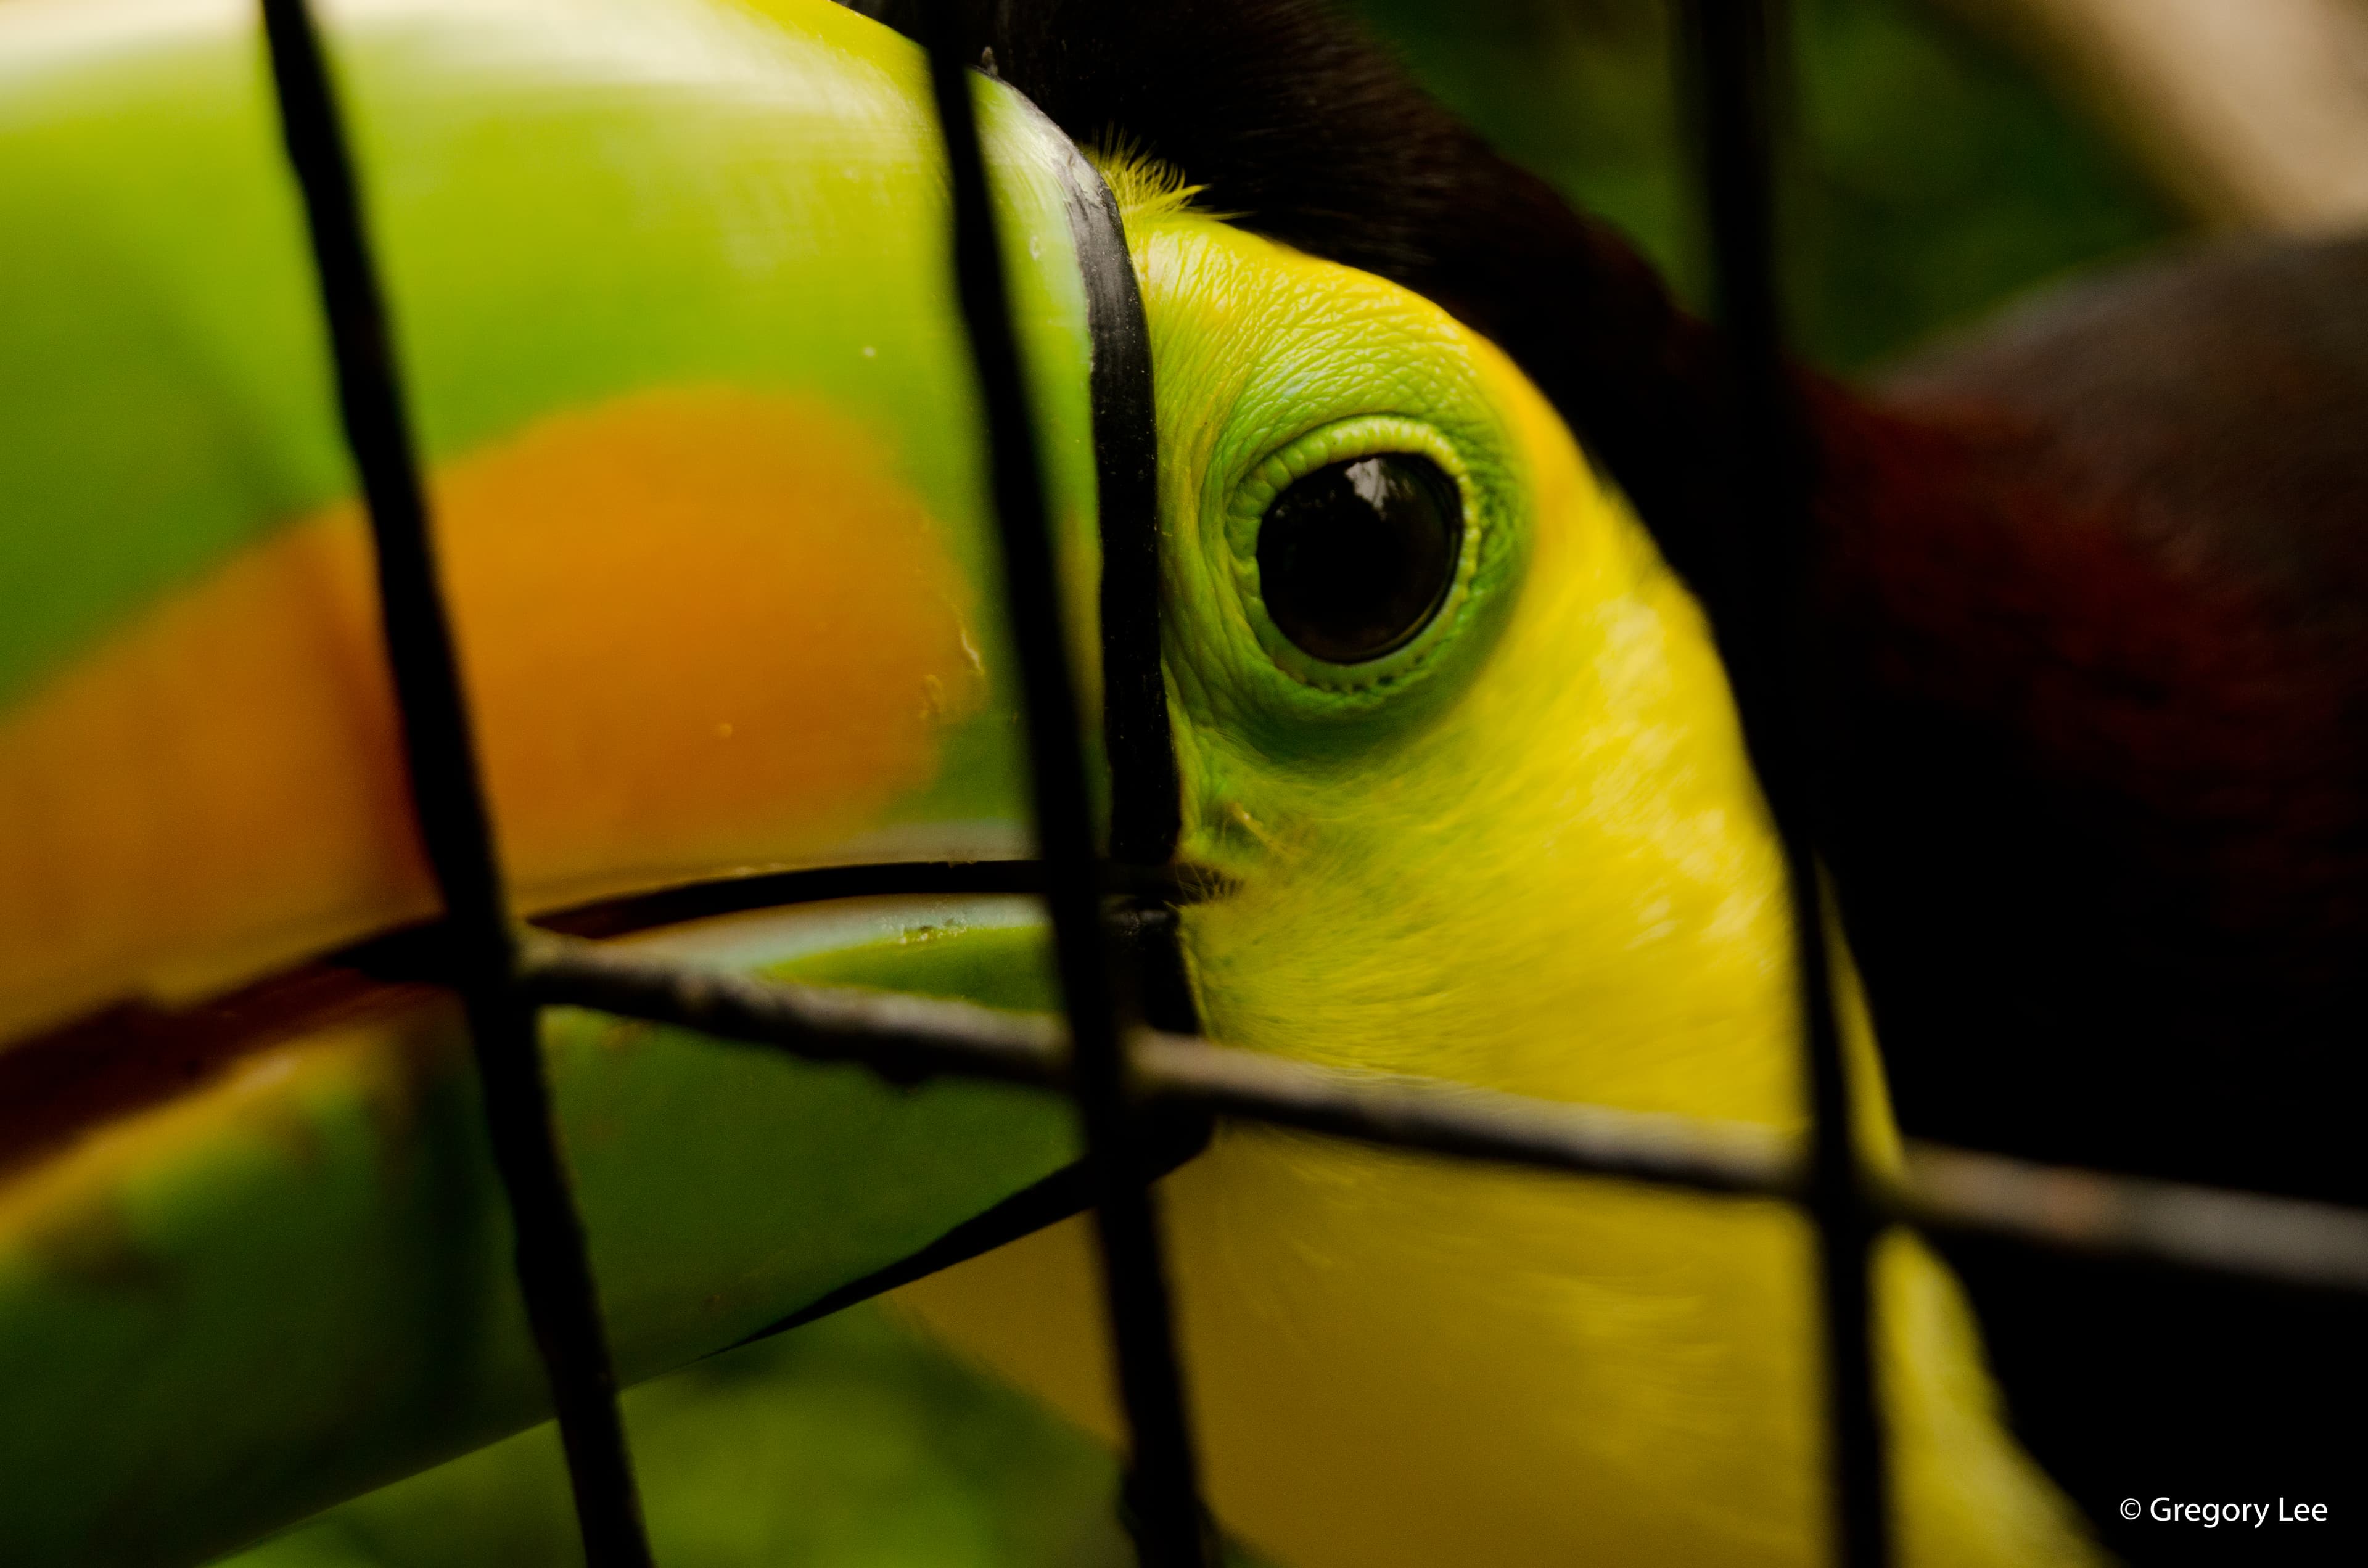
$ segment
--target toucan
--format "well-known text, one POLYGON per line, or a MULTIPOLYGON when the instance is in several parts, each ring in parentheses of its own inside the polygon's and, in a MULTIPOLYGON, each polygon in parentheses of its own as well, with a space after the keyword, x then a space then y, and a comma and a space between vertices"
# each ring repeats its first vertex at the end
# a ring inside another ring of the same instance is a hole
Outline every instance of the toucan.
MULTIPOLYGON (((1783 861, 1718 650, 1755 590, 1715 565, 1778 483, 1736 464, 1728 357, 1626 244, 1496 153, 1315 0, 982 3, 962 8, 1077 663, 1099 685, 1115 632, 1154 625, 1181 1005, 1214 1040, 1328 1065, 1798 1131, 1800 1001, 1783 861), (1133 598, 1104 580, 1120 494, 1140 486, 1156 566, 1133 598), (1112 375, 1148 376, 1151 468, 1113 461, 1112 375)), ((0 1561, 36 1564, 187 1564, 547 1416, 458 1006, 416 959, 438 908, 417 833, 311 257, 251 8, 234 0, 15 0, 0 12, 0 1561)), ((1016 1009, 1057 1006, 1031 875, 1025 756, 973 377, 951 284, 946 167, 912 13, 800 0, 359 0, 323 8, 432 500, 439 566, 516 914, 636 954, 1016 1009)), ((2368 243, 2222 244, 2061 292, 1864 387, 1796 376, 1810 463, 1806 754, 1868 1159, 1911 1134, 2057 1163, 2354 1203, 2368 884, 2368 243)), ((1810 1233, 1783 1205, 1509 1174, 1229 1124, 1161 1182, 1187 1385, 1219 1523, 1278 1564, 1812 1563, 1828 1551, 1810 1233)), ((1090 1427, 1119 1436, 1083 1224, 1037 1201, 1079 1156, 1069 1110, 1026 1089, 948 1080, 905 1086, 580 1009, 553 1010, 542 1043, 620 1372, 642 1380, 891 1282, 907 1313, 1090 1427)), ((2124 1497, 2356 1504, 2362 1369, 2343 1302, 1894 1233, 1874 1253, 1878 1365, 1900 1561, 1937 1566, 2159 1560, 2202 1538, 2118 1512, 2124 1497)), ((1143 801, 1109 787, 1129 737, 1096 732, 1106 834, 1143 801)))

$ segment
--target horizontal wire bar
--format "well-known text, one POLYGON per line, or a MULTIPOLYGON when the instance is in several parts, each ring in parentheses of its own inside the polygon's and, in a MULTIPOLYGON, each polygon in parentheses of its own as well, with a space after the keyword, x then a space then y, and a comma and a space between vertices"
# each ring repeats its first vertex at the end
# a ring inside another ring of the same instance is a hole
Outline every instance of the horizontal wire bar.
POLYGON ((519 978, 529 994, 545 1005, 569 1005, 689 1028, 729 1040, 780 1048, 811 1061, 863 1064, 893 1082, 911 1085, 937 1075, 968 1076, 1052 1089, 1066 1088, 1066 1032, 1053 1016, 1005 1012, 971 1004, 883 993, 790 984, 610 949, 579 939, 531 934, 524 939, 519 978))
MULTIPOLYGON (((1142 1030, 1133 1053, 1137 1092, 1144 1098, 1386 1148, 1706 1193, 1799 1200, 1806 1184, 1798 1139, 1761 1126, 1540 1099, 1417 1076, 1367 1073, 1289 1060, 1193 1038, 1142 1030)), ((2368 1212, 2326 1204, 2053 1166, 1910 1140, 1899 1176, 1876 1179, 1871 1202, 1886 1217, 1929 1230, 1985 1234, 2061 1251, 2131 1259, 2271 1282, 2368 1294, 2368 1212)), ((520 981, 535 1000, 674 1025, 815 1061, 860 1065, 896 1084, 958 1075, 1059 1091, 1068 1086, 1066 1036, 1056 1018, 907 995, 788 984, 530 932, 524 939, 520 981)))
POLYGON ((1917 1224, 1965 1233, 1992 1234, 2075 1251, 2115 1256, 2289 1284, 2368 1293, 2368 1212, 2330 1204, 2049 1165, 1911 1140, 1906 1146, 1907 1175, 1890 1204, 1897 1217, 1917 1224))
POLYGON ((1146 1098, 1391 1148, 1562 1173, 1616 1177, 1713 1194, 1798 1198, 1804 1189, 1791 1139, 1765 1127, 1534 1098, 1411 1075, 1368 1074, 1277 1057, 1196 1039, 1157 1034, 1137 1045, 1141 1090, 1146 1098))

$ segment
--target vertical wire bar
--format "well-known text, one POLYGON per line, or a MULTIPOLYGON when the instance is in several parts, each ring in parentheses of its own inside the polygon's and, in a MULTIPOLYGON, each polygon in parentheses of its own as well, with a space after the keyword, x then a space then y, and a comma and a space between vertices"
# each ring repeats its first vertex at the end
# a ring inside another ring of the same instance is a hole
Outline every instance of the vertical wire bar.
POLYGON ((939 0, 922 6, 935 99, 951 169, 956 281, 985 415, 992 495, 1004 553, 1004 585, 1021 676, 1034 812, 1061 986, 1072 1032, 1076 1091, 1095 1187, 1097 1226, 1121 1394, 1131 1434, 1130 1521, 1145 1568, 1203 1568, 1211 1555, 1178 1358, 1155 1197, 1148 1185, 1124 1051, 1109 929, 1102 917, 1090 803, 1045 489, 972 92, 966 41, 954 6, 939 0))
POLYGON ((1878 1228, 1860 1176, 1813 830, 1814 809, 1803 697, 1813 460, 1805 418, 1785 365, 1776 276, 1772 100, 1774 63, 1766 0, 1683 0, 1711 237, 1717 312, 1728 354, 1728 507, 1713 608, 1748 746, 1781 838, 1786 867, 1802 998, 1811 1155, 1807 1201, 1816 1230, 1835 1560, 1848 1568, 1881 1568, 1891 1560, 1887 1459, 1878 1402, 1870 1266, 1878 1228))
POLYGON ((445 927, 481 1078, 489 1139, 514 1219, 517 1275, 552 1388, 589 1568, 650 1568, 647 1545, 587 1249, 560 1147, 539 1040, 538 1011, 517 984, 518 953, 433 552, 427 506, 348 152, 319 34, 306 0, 263 0, 262 7, 284 139, 303 199, 332 350, 343 427, 363 491, 376 553, 380 604, 416 817, 445 909, 445 927))

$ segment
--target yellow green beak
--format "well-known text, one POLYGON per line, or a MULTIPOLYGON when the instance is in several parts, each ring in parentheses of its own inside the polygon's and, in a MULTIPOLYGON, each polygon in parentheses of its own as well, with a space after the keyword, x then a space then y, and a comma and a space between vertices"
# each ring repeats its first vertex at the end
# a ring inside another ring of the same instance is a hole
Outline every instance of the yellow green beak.
MULTIPOLYGON (((365 533, 339 444, 315 290, 250 17, 32 2, 0 14, 0 252, 14 282, 0 335, 0 486, 13 507, 0 546, 0 1560, 33 1563, 190 1562, 542 1417, 549 1397, 524 1322, 457 1005, 404 970, 405 937, 438 908, 405 796, 365 533)), ((521 916, 649 950, 750 971, 1042 1008, 1053 997, 1030 880, 1020 730, 985 497, 978 411, 950 285, 944 174, 917 51, 828 4, 616 8, 551 25, 534 6, 408 3, 342 11, 332 36, 428 471, 439 553, 504 863, 521 916)), ((1073 1161, 1068 1112, 1026 1091, 965 1083, 902 1087, 668 1029, 563 1008, 546 1016, 545 1051, 620 1374, 647 1378, 854 1291, 1073 1161)), ((1074 624, 1090 636, 1098 575, 1093 312, 1078 254, 1092 174, 1065 139, 1007 91, 981 99, 1074 624)))

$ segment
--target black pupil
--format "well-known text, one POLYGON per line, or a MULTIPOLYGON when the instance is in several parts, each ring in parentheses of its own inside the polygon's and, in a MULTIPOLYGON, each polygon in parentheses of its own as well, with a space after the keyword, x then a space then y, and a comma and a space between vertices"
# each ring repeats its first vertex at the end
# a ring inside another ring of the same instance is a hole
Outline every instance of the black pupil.
POLYGON ((1304 653, 1331 663, 1350 664, 1372 660, 1402 647, 1424 628, 1443 603, 1456 577, 1463 530, 1460 491, 1436 464, 1417 455, 1389 453, 1334 463, 1295 481, 1269 505, 1256 547, 1262 598, 1277 628, 1304 653))

